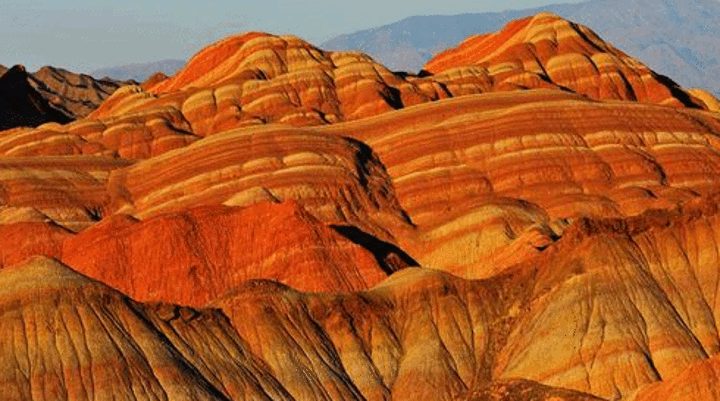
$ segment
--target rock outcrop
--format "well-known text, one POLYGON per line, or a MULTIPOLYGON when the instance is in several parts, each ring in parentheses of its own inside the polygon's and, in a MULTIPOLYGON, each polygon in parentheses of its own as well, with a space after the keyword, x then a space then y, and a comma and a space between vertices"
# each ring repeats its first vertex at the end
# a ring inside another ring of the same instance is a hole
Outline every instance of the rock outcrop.
POLYGON ((108 79, 97 80, 88 75, 75 73, 59 68, 44 66, 32 75, 31 85, 46 99, 55 107, 67 112, 74 119, 80 119, 86 117, 101 104, 105 99, 122 86, 135 83, 130 81, 120 81, 108 79))
MULTIPOLYGON (((114 153, 125 158, 148 158, 184 146, 198 138, 237 128, 275 123, 297 126, 317 126, 357 120, 420 104, 463 95, 537 88, 574 92, 600 100, 636 100, 644 103, 705 108, 715 107, 711 101, 696 98, 673 83, 655 74, 645 66, 601 40, 588 29, 551 15, 543 14, 536 17, 515 22, 500 33, 471 39, 460 47, 438 56, 427 65, 431 76, 417 76, 392 72, 365 55, 352 52, 325 52, 298 38, 260 33, 246 33, 229 38, 205 48, 172 78, 163 79, 159 75, 141 86, 127 86, 116 92, 84 121, 77 125, 41 127, 22 131, 18 136, 68 141, 85 141, 95 143, 91 151, 68 146, 65 153, 102 154, 114 153), (483 45, 499 44, 496 51, 481 50, 483 45)), ((23 141, 3 153, 15 156, 28 155, 33 146, 23 141)))
POLYGON ((15 66, 0 76, 0 131, 20 126, 36 126, 49 121, 64 123, 71 121, 71 116, 52 106, 50 101, 37 92, 30 83, 31 77, 22 66, 15 66))
POLYGON ((23 66, 19 65, 7 70, 4 66, 0 66, 0 131, 17 127, 35 127, 44 123, 53 122, 64 124, 76 119, 84 118, 97 107, 111 94, 126 82, 107 80, 96 80, 87 75, 74 73, 61 69, 47 66, 32 74, 28 73, 23 66))

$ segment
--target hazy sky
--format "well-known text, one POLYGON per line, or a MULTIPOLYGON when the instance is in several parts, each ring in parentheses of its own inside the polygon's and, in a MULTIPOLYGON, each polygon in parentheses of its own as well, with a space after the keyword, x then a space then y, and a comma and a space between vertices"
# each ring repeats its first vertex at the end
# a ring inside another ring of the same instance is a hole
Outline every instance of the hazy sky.
POLYGON ((318 44, 337 35, 391 23, 412 15, 448 15, 527 8, 562 2, 579 2, 579 0, 505 0, 501 1, 479 0, 404 1, 396 2, 385 0, 306 0, 302 1, 282 0, 193 0, 127 0, 123 1, 95 0, 0 0, 0 63, 9 67, 15 64, 23 64, 32 72, 44 65, 51 65, 77 72, 88 72, 103 67, 173 58, 187 59, 204 46, 225 36, 249 30, 259 30, 274 33, 289 33, 318 44))

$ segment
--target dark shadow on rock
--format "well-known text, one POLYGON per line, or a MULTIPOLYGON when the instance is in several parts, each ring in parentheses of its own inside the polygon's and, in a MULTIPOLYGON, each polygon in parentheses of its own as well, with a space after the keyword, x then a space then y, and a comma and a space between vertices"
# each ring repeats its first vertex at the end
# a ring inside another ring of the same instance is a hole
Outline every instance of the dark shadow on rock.
POLYGON ((376 259, 379 265, 387 274, 391 274, 399 270, 409 267, 418 267, 419 263, 401 249, 393 244, 383 241, 371 235, 364 232, 356 227, 347 225, 330 225, 335 231, 352 242, 363 247, 371 252, 376 259))
POLYGON ((661 84, 665 85, 670 91, 673 97, 677 98, 685 107, 691 108, 704 109, 702 103, 699 103, 686 92, 682 88, 682 87, 670 78, 664 75, 653 73, 653 77, 658 80, 661 84))

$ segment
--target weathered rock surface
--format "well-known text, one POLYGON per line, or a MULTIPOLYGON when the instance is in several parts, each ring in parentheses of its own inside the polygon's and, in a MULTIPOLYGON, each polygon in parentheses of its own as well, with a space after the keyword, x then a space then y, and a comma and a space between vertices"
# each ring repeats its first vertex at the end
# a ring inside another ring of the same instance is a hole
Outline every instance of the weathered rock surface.
MULTIPOLYGON (((62 248, 64 241, 72 236, 71 232, 64 228, 55 224, 42 221, 29 222, 24 221, 22 222, 11 223, 3 222, 0 226, 0 269, 4 267, 20 263, 36 255, 43 255, 59 259, 62 254, 62 248)), ((0 214, 6 214, 3 210, 0 214)))
POLYGON ((200 205, 248 205, 269 200, 296 200, 323 222, 337 224, 353 224, 381 237, 387 226, 410 225, 395 196, 391 180, 377 156, 367 145, 354 139, 283 126, 272 126, 229 131, 201 140, 190 146, 136 164, 111 174, 109 184, 119 196, 114 201, 114 210, 141 218, 200 205))
MULTIPOLYGON (((16 223, 26 221, 51 221, 74 231, 82 230, 100 219, 105 213, 105 207, 111 199, 105 187, 111 170, 129 165, 127 160, 97 157, 73 156, 74 157, 16 158, 0 158, 0 224, 16 223)), ((49 148, 55 145, 50 142, 42 143, 49 148)))
POLYGON ((253 32, 231 37, 205 48, 174 76, 167 79, 157 75, 141 86, 127 86, 116 92, 80 125, 40 127, 15 133, 18 145, 12 149, 0 150, 0 154, 27 155, 27 148, 33 148, 29 138, 60 138, 103 145, 80 151, 84 154, 114 154, 133 159, 152 157, 185 146, 200 137, 247 126, 277 123, 298 126, 317 126, 357 120, 420 104, 463 95, 534 88, 543 88, 561 91, 571 90, 594 99, 636 100, 645 103, 703 108, 715 107, 706 96, 701 100, 655 74, 645 66, 601 40, 588 29, 547 13, 535 17, 515 22, 499 33, 470 39, 466 43, 435 58, 426 67, 435 74, 418 76, 392 72, 365 55, 353 52, 325 52, 298 38, 253 32), (482 50, 485 44, 498 51, 482 50))
POLYGON ((263 203, 244 208, 223 206, 198 208, 139 221, 125 215, 115 215, 63 242, 62 260, 79 271, 104 282, 139 300, 170 302, 193 306, 201 306, 252 279, 274 279, 302 290, 314 292, 348 292, 366 289, 376 284, 393 272, 416 263, 402 251, 353 227, 333 227, 320 223, 294 201, 280 204, 263 203))
POLYGON ((212 311, 200 312, 185 308, 161 305, 149 307, 137 303, 104 285, 81 275, 51 259, 35 258, 23 264, 0 270, 0 350, 0 390, 5 400, 57 400, 124 399, 171 400, 290 399, 261 362, 251 355, 222 315, 212 311))
POLYGON ((647 401, 656 400, 681 401, 704 400, 715 401, 720 399, 720 359, 717 355, 712 358, 695 363, 689 367, 679 375, 666 382, 660 382, 652 384, 642 388, 638 393, 628 398, 630 401, 647 401))
MULTIPOLYGON (((432 341, 423 348, 409 348, 416 353, 442 351, 434 341, 449 335, 446 341, 463 334, 456 330, 429 333, 428 339, 409 336, 394 338, 385 330, 393 322, 386 317, 390 306, 377 302, 390 297, 409 302, 420 296, 410 282, 423 279, 429 285, 438 281, 452 286, 460 281, 432 273, 413 274, 395 283, 407 288, 396 293, 381 286, 364 297, 346 296, 346 301, 320 296, 317 301, 269 282, 257 282, 241 290, 251 304, 254 299, 271 298, 261 318, 254 321, 261 325, 247 332, 249 342, 235 331, 225 316, 216 309, 198 310, 164 304, 148 305, 137 303, 104 285, 79 274, 56 261, 45 258, 34 258, 23 264, 0 270, 0 327, 7 335, 0 338, 3 356, 0 360, 0 389, 8 400, 43 399, 95 399, 100 398, 194 400, 389 399, 390 389, 381 386, 373 394, 372 389, 397 376, 392 392, 398 392, 394 399, 417 397, 428 400, 451 399, 458 389, 445 390, 446 381, 436 382, 442 386, 432 389, 424 378, 437 372, 416 364, 419 360, 399 349, 397 340, 419 346, 422 340, 432 341), (364 359, 369 365, 347 365, 354 358, 370 358, 352 344, 336 341, 369 334, 345 332, 347 314, 373 310, 381 320, 360 320, 351 324, 376 330, 375 361, 364 359), (272 355, 265 360, 258 358, 252 344, 258 334, 282 342, 262 352, 272 355), (308 325, 310 316, 319 314, 321 325, 334 316, 339 317, 337 330, 324 337, 321 326, 308 325), (387 371, 398 362, 395 358, 405 361, 399 371, 387 371), (299 302, 310 302, 303 311, 293 310, 299 302), (379 370, 365 372, 374 362, 379 370), (343 360, 332 356, 341 353, 343 360), (277 329, 290 330, 282 334, 277 329), (291 367, 305 368, 302 372, 291 367), (275 303, 281 299, 286 305, 275 303)), ((593 400, 597 398, 530 382, 513 380, 495 382, 459 399, 475 399, 489 393, 506 396, 498 399, 515 400, 547 399, 550 395, 565 400, 593 400)), ((430 304, 420 304, 420 314, 430 319, 430 304)), ((238 305, 238 294, 223 302, 238 305)), ((446 301, 436 305, 443 311, 452 304, 446 301)), ((461 355, 445 354, 447 363, 461 355)), ((449 343, 450 350, 454 351, 458 343, 449 343)), ((449 377, 460 385, 463 379, 449 377)), ((428 321, 424 318, 416 324, 425 325, 428 321)), ((443 364, 437 368, 446 369, 451 365, 443 364)), ((413 305, 404 302, 402 308, 413 305)))
POLYGON ((504 380, 494 381, 456 399, 458 401, 497 401, 501 400, 552 401, 597 401, 602 399, 588 394, 565 389, 554 388, 523 379, 517 379, 513 380, 504 380))
POLYGON ((684 87, 701 87, 720 97, 720 61, 716 58, 720 48, 720 28, 714 23, 720 16, 720 4, 714 0, 701 0, 690 2, 679 0, 589 0, 580 2, 548 4, 533 8, 473 14, 412 16, 393 23, 338 36, 323 43, 321 47, 330 50, 356 50, 368 54, 391 70, 419 71, 433 56, 451 46, 455 46, 470 36, 499 30, 510 21, 535 15, 542 12, 551 12, 564 18, 590 27, 606 41, 643 62, 658 73, 670 77, 684 87))
POLYGON ((161 72, 158 72, 150 76, 142 83, 141 87, 146 90, 151 87, 155 86, 161 82, 164 81, 169 78, 167 75, 161 72))
MULTIPOLYGON (((367 292, 345 295, 302 294, 271 283, 244 286, 238 293, 217 302, 255 353, 264 358, 283 383, 298 377, 291 372, 324 369, 336 372, 344 370, 365 398, 374 399, 400 394, 421 399, 448 399, 472 390, 473 383, 522 377, 548 385, 588 392, 610 400, 628 396, 645 385, 681 374, 685 369, 717 353, 718 336, 715 324, 717 281, 703 275, 718 275, 718 263, 693 244, 704 243, 703 235, 718 224, 716 207, 702 206, 692 211, 647 215, 630 220, 578 221, 549 251, 504 274, 482 281, 467 281, 443 273, 421 269, 404 269, 367 292), (677 258, 687 258, 684 266, 677 263, 677 258), (319 361, 332 361, 329 367, 319 361), (657 244, 665 245, 659 253, 657 244)), ((349 394, 354 390, 344 381, 326 372, 329 382, 312 383, 305 381, 285 386, 291 394, 302 399, 310 394, 340 388, 349 394)))

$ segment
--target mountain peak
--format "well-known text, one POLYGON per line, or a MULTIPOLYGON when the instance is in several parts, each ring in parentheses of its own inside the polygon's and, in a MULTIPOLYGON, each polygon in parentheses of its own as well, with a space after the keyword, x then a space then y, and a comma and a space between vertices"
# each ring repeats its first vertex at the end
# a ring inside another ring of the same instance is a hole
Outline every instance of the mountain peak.
POLYGON ((473 65, 483 68, 492 79, 527 87, 534 87, 546 81, 594 99, 611 100, 625 100, 699 108, 707 108, 703 102, 687 94, 668 78, 660 76, 638 61, 601 39, 595 32, 583 25, 577 24, 551 13, 544 12, 534 16, 512 21, 499 31, 482 35, 471 36, 457 46, 444 51, 434 57, 425 65, 424 70, 436 74, 473 65), (617 84, 618 76, 623 85, 617 84))
POLYGON ((155 93, 167 92, 192 86, 197 87, 205 87, 212 86, 223 80, 227 80, 236 76, 249 75, 262 79, 269 79, 288 71, 287 60, 283 59, 282 55, 289 51, 300 49, 316 52, 321 52, 309 43, 294 36, 282 36, 253 31, 231 36, 205 47, 189 60, 186 66, 174 76, 151 89, 155 93))
POLYGON ((12 67, 6 71, 6 74, 12 74, 11 77, 17 77, 26 76, 28 73, 24 65, 18 64, 12 67))

